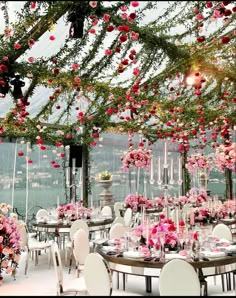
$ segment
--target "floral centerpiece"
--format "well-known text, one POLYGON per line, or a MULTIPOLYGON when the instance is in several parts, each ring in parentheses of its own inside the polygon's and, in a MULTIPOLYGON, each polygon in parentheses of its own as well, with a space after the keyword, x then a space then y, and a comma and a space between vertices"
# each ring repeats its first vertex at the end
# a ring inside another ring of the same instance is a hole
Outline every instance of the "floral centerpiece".
POLYGON ((129 148, 128 152, 125 152, 125 156, 121 158, 123 164, 122 169, 125 173, 129 168, 133 167, 140 168, 144 168, 148 170, 150 169, 151 159, 151 151, 141 147, 137 149, 133 149, 131 146, 130 149, 129 148))
POLYGON ((217 167, 218 166, 220 170, 220 171, 224 172, 226 168, 233 170, 235 173, 236 171, 236 144, 234 141, 234 143, 227 145, 221 144, 216 150, 215 157, 214 161, 217 167))
POLYGON ((228 212, 225 210, 224 206, 221 206, 219 209, 215 210, 214 208, 202 207, 196 208, 194 211, 194 218, 195 222, 199 222, 206 223, 210 222, 211 223, 215 221, 215 220, 219 220, 224 218, 228 216, 228 212))
POLYGON ((10 272, 14 277, 16 273, 16 269, 20 258, 20 234, 14 219, 7 216, 8 212, 12 207, 4 203, 0 203, 0 284, 3 278, 2 275, 3 271, 9 274, 10 272))
MULTIPOLYGON (((148 227, 145 223, 142 225, 136 226, 134 232, 137 237, 140 237, 140 242, 144 245, 145 245, 159 249, 161 245, 162 245, 170 250, 177 250, 179 245, 179 241, 178 236, 177 229, 174 223, 171 219, 166 219, 164 214, 160 214, 160 221, 156 223, 149 226, 148 227)), ((184 222, 179 222, 180 228, 184 228, 184 222)))
POLYGON ((81 203, 70 203, 66 204, 60 204, 57 209, 58 216, 58 220, 61 221, 61 220, 66 219, 69 221, 73 221, 79 219, 90 219, 91 217, 91 210, 81 205, 81 203))
POLYGON ((99 173, 98 178, 99 180, 103 180, 107 181, 112 179, 112 174, 111 173, 107 171, 102 171, 104 172, 99 173))
POLYGON ((191 188, 188 195, 187 196, 187 203, 189 203, 195 206, 200 206, 202 203, 207 201, 207 192, 204 190, 196 188, 191 188))
POLYGON ((194 154, 187 157, 187 162, 185 166, 191 174, 197 173, 195 172, 198 170, 202 171, 206 170, 208 174, 211 168, 210 159, 211 161, 210 157, 204 155, 199 153, 196 154, 194 154))
POLYGON ((141 210, 141 206, 144 206, 145 208, 149 208, 153 207, 153 205, 151 201, 147 198, 140 194, 128 194, 126 198, 125 199, 125 207, 129 207, 134 211, 139 211, 141 210))

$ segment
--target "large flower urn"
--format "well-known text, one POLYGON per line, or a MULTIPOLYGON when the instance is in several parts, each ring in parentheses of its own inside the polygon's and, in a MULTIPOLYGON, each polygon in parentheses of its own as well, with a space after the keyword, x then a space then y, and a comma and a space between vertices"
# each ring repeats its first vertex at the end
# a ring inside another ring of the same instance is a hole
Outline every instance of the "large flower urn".
POLYGON ((103 207, 108 205, 109 206, 113 206, 113 195, 109 189, 110 188, 112 184, 112 180, 99 180, 98 183, 99 186, 103 187, 103 191, 100 194, 100 206, 103 207))

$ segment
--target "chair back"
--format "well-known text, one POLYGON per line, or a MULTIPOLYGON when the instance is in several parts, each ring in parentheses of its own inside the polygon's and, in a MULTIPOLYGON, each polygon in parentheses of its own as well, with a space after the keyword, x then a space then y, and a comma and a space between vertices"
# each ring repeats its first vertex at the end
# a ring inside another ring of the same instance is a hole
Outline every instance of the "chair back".
POLYGON ((36 216, 36 220, 38 220, 42 218, 47 218, 48 219, 49 218, 49 214, 47 210, 45 209, 41 209, 37 211, 36 216))
POLYGON ((112 210, 110 206, 104 206, 101 211, 101 215, 103 216, 107 216, 112 217, 112 210))
POLYGON ((20 235, 21 243, 21 249, 26 249, 24 248, 28 247, 29 236, 28 233, 25 223, 20 223, 22 224, 17 225, 20 235))
POLYGON ((132 220, 132 212, 131 208, 127 208, 126 212, 125 210, 124 218, 125 222, 125 226, 130 227, 132 220))
POLYGON ((57 242, 53 242, 51 247, 52 255, 53 262, 56 275, 57 281, 57 289, 58 293, 63 293, 63 273, 61 257, 57 242))
POLYGON ((80 229, 84 229, 84 230, 87 234, 88 237, 89 233, 89 228, 87 223, 83 220, 78 219, 80 220, 75 220, 72 224, 70 228, 70 239, 73 240, 75 232, 80 229))
POLYGON ((201 292, 200 282, 198 275, 193 266, 184 260, 180 259, 173 259, 166 263, 163 267, 160 273, 159 280, 159 288, 160 296, 200 296, 201 292))
POLYGON ((97 253, 90 253, 87 257, 85 261, 84 270, 84 275, 83 273, 85 283, 89 296, 110 296, 112 292, 112 283, 111 272, 109 267, 107 263, 103 257, 97 253))
POLYGON ((120 211, 120 209, 124 208, 123 207, 121 202, 115 202, 114 207, 114 213, 116 217, 120 217, 121 216, 120 211))
POLYGON ((134 227, 141 224, 140 216, 140 212, 136 212, 136 213, 134 217, 133 224, 134 227))
POLYGON ((76 262, 80 265, 84 265, 86 257, 88 256, 90 248, 89 244, 89 240, 88 235, 84 229, 80 228, 80 229, 76 231, 74 235, 73 246, 73 252, 76 262))
POLYGON ((112 223, 112 225, 117 224, 115 223, 120 223, 124 225, 125 225, 125 222, 123 217, 119 216, 120 217, 116 217, 112 223))
POLYGON ((229 241, 233 241, 233 238, 232 233, 229 227, 226 225, 222 223, 219 223, 221 224, 217 224, 213 229, 212 232, 212 236, 217 237, 223 239, 225 239, 229 241))
POLYGON ((127 227, 120 223, 115 223, 117 224, 112 225, 109 232, 109 237, 110 241, 112 239, 124 237, 125 232, 127 231, 127 227))
POLYGON ((176 211, 174 208, 173 210, 171 210, 170 214, 170 218, 176 225, 176 211))

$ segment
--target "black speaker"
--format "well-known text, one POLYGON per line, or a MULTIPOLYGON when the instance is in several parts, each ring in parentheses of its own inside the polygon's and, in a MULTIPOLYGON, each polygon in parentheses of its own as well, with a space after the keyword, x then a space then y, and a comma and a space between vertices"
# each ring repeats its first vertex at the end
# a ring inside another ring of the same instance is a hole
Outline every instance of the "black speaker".
POLYGON ((69 165, 69 167, 72 167, 73 165, 73 161, 71 160, 75 159, 75 167, 77 168, 81 168, 82 166, 82 153, 83 149, 82 145, 71 145, 70 148, 69 165))

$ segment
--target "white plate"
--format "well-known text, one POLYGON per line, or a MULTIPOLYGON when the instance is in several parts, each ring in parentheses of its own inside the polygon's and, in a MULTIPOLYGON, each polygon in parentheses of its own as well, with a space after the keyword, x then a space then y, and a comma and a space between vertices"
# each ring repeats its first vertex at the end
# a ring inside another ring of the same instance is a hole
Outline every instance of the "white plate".
POLYGON ((115 251, 115 247, 113 246, 103 246, 102 249, 104 252, 115 251))
POLYGON ((220 251, 219 252, 205 251, 201 253, 208 258, 218 258, 225 257, 225 253, 220 251))
POLYGON ((93 219, 89 222, 96 223, 103 223, 104 221, 104 219, 93 219))
POLYGON ((133 258, 137 259, 144 258, 145 256, 139 253, 141 252, 137 251, 125 251, 124 253, 123 251, 123 256, 129 258, 133 258))

